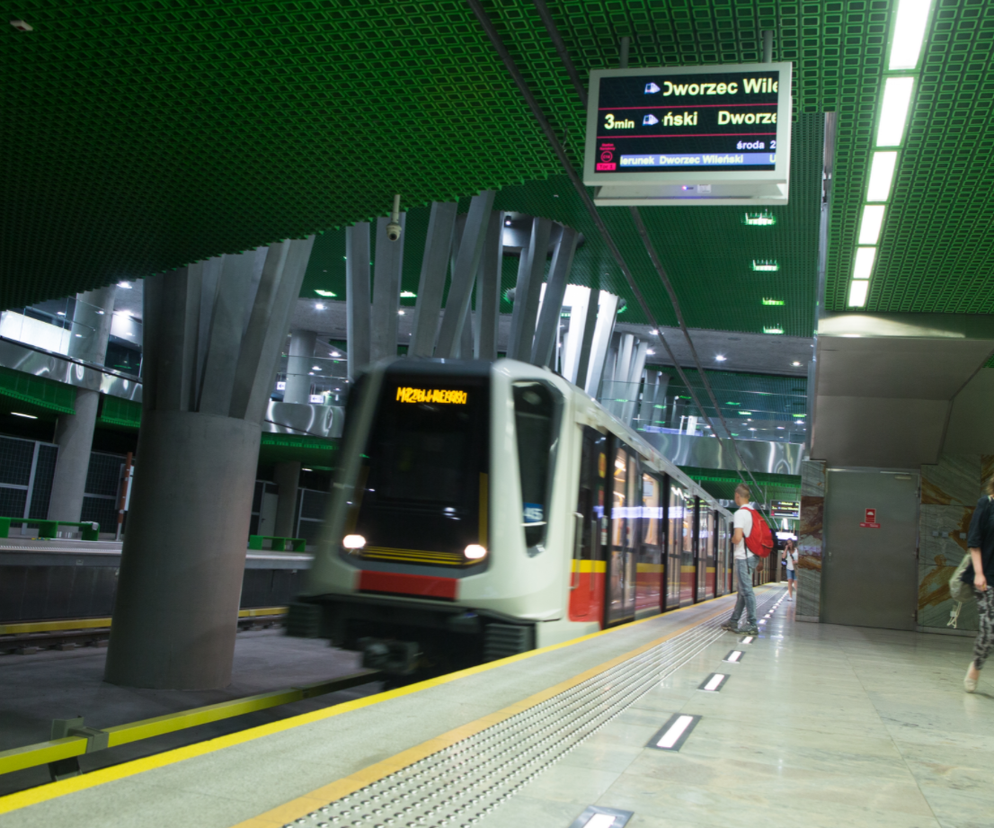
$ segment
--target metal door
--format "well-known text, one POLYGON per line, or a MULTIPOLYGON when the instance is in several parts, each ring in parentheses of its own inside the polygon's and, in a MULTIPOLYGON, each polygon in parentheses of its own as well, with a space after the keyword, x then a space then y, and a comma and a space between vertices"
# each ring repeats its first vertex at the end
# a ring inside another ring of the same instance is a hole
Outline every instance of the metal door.
POLYGON ((918 475, 912 472, 896 473, 873 470, 830 470, 827 479, 824 522, 825 554, 822 581, 822 622, 829 623, 895 629, 914 629, 917 597, 918 475))
POLYGON ((278 494, 267 492, 262 493, 260 508, 258 527, 258 534, 263 535, 273 535, 275 528, 276 517, 278 505, 278 494))

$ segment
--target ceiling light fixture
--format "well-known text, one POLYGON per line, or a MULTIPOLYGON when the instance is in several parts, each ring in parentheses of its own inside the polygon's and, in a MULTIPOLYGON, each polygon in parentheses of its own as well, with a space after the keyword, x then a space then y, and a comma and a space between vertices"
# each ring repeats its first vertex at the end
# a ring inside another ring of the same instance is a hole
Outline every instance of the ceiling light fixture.
POLYGON ((883 202, 888 200, 890 193, 896 164, 897 152, 893 151, 878 151, 873 154, 867 194, 867 201, 874 202, 883 202))
POLYGON ((726 356, 719 354, 715 356, 715 361, 720 362, 722 362, 726 361, 726 356))
POLYGON ((849 307, 865 307, 868 292, 869 282, 865 280, 853 280, 850 285, 848 304, 849 307))
POLYGON ((783 334, 784 330, 779 326, 763 326, 763 334, 779 335, 783 334))
POLYGON ((785 300, 768 298, 763 298, 761 303, 765 306, 785 306, 785 300))
POLYGON ((884 205, 873 205, 869 204, 864 206, 858 242, 861 245, 876 245, 878 241, 881 230, 884 217, 885 209, 884 205))
POLYGON ((315 303, 315 309, 321 311, 319 310, 324 310, 326 306, 322 303, 318 302, 319 303, 315 303))
POLYGON ((28 413, 14 412, 12 410, 11 415, 23 418, 34 419, 38 419, 37 415, 26 414, 28 413))
POLYGON ((795 367, 797 367, 801 366, 802 363, 798 361, 793 361, 792 364, 795 367))
POLYGON ((10 21, 10 25, 19 31, 24 32, 28 32, 33 31, 33 26, 25 21, 19 19, 15 19, 10 21))
POLYGON ((777 223, 777 219, 775 215, 767 211, 757 213, 745 213, 743 217, 742 224, 749 226, 772 226, 777 223))
POLYGON ((885 84, 876 141, 878 147, 898 146, 901 142, 904 132, 914 86, 914 78, 907 76, 886 78, 885 84))
POLYGON ((332 291, 320 289, 315 289, 314 292, 319 296, 327 298, 333 298, 338 295, 332 291))
POLYGON ((751 268, 753 271, 766 272, 774 272, 779 270, 779 265, 777 261, 773 260, 763 259, 757 260, 753 259, 751 263, 751 268))
POLYGON ((875 259, 876 247, 861 247, 857 249, 853 271, 853 279, 860 280, 869 279, 872 273, 875 259))
POLYGON ((900 0, 896 14, 888 66, 889 71, 902 70, 912 70, 917 66, 932 4, 930 0, 900 0))
POLYGON ((117 286, 123 289, 132 289, 133 285, 126 281, 122 281, 117 284, 117 286))
POLYGON ((417 294, 414 292, 405 290, 400 293, 400 298, 416 298, 417 294))

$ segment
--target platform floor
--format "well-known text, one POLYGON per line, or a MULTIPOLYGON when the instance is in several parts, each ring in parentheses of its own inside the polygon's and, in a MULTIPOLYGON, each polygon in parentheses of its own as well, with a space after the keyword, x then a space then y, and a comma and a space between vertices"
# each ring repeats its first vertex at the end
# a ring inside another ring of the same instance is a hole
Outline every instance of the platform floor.
MULTIPOLYGON (((793 622, 793 604, 782 601, 753 643, 713 629, 732 599, 725 598, 486 669, 279 722, 192 749, 131 763, 0 800, 3 826, 192 826, 196 828, 345 825, 479 825, 503 828, 568 826, 590 804, 634 812, 629 828, 804 826, 814 828, 845 825, 881 828, 990 828, 994 815, 994 671, 971 696, 961 688, 972 642, 962 638, 793 622), (702 716, 679 751, 659 751, 645 746, 674 713, 702 716), (536 756, 508 788, 497 784, 527 750, 536 756), (701 691, 701 683, 715 671, 730 676, 719 693, 701 691), (722 661, 733 647, 745 653, 738 664, 722 661), (441 776, 447 764, 457 766, 451 784, 441 776), (435 815, 416 819, 426 806, 435 815), (458 800, 460 816, 448 814, 458 800)), ((782 597, 781 587, 757 590, 768 608, 782 597)))

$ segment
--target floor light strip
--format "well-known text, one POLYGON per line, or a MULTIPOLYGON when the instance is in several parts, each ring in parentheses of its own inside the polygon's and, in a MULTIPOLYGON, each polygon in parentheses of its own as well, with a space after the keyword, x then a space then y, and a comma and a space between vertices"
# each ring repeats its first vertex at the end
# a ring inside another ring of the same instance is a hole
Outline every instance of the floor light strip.
POLYGON ((743 651, 733 650, 725 657, 724 662, 735 663, 739 663, 744 655, 743 651))
POLYGON ((571 824, 570 828, 622 828, 627 825, 632 816, 633 812, 614 809, 597 806, 588 806, 578 818, 571 824))
POLYGON ((717 692, 721 690, 728 678, 728 674, 713 673, 700 685, 698 689, 709 692, 717 692))
POLYGON ((648 746, 663 750, 679 750, 682 746, 701 717, 692 715, 680 714, 674 714, 659 732, 653 737, 648 746))

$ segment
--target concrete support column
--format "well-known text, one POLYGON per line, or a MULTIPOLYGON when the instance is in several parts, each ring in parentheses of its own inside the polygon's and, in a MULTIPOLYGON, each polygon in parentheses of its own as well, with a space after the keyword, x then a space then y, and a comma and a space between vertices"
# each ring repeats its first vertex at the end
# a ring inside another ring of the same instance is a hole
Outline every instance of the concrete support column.
POLYGON ((458 204, 454 202, 448 203, 434 202, 432 206, 423 257, 417 299, 412 324, 412 335, 408 352, 409 356, 431 357, 434 351, 448 262, 453 238, 453 230, 456 220, 458 204))
POLYGON ((578 233, 573 228, 563 227, 554 252, 534 339, 531 360, 534 365, 551 367, 560 330, 562 306, 578 240, 578 233))
MULTIPOLYGON (((386 233, 391 217, 382 217, 377 220, 375 268, 371 311, 370 345, 370 361, 375 362, 387 358, 396 358, 398 342, 398 317, 405 234, 395 241, 391 241, 386 233)), ((399 214, 401 228, 406 228, 406 213, 399 214)))
POLYGON ((507 354, 509 358, 527 361, 531 358, 541 287, 543 281, 552 223, 549 219, 537 217, 533 221, 527 254, 523 249, 515 290, 515 298, 507 354))
POLYGON ((145 371, 142 420, 128 530, 125 536, 105 679, 113 684, 160 689, 219 689, 229 684, 261 432, 261 425, 312 246, 313 238, 281 242, 256 251, 234 255, 146 278, 144 295, 145 371), (204 289, 208 278, 217 290, 204 289))
POLYGON ((280 462, 274 465, 274 481, 278 487, 278 500, 274 535, 281 537, 288 537, 293 535, 301 465, 299 461, 280 462))
POLYGON ((310 372, 313 366, 313 359, 317 334, 312 331, 292 331, 288 356, 286 382, 284 393, 284 402, 291 403, 310 403, 311 381, 310 372))
MULTIPOLYGON (((98 377, 89 373, 90 387, 77 386, 73 414, 59 415, 55 432, 55 441, 59 448, 48 511, 48 519, 76 522, 80 520, 94 432, 99 406, 98 377)), ((70 357, 96 365, 104 365, 113 314, 116 286, 109 286, 77 295, 68 353, 70 357)), ((105 531, 110 531, 110 527, 100 527, 105 531)))
POLYGON ((353 380, 370 362, 371 343, 370 324, 371 315, 370 302, 370 253, 369 222, 363 222, 346 228, 346 262, 347 366, 349 379, 353 380))
POLYGON ((478 359, 493 360, 497 359, 497 338, 500 314, 501 273, 503 256, 503 232, 504 212, 495 211, 490 214, 477 283, 477 309, 478 323, 476 329, 477 339, 475 349, 475 354, 478 359))

